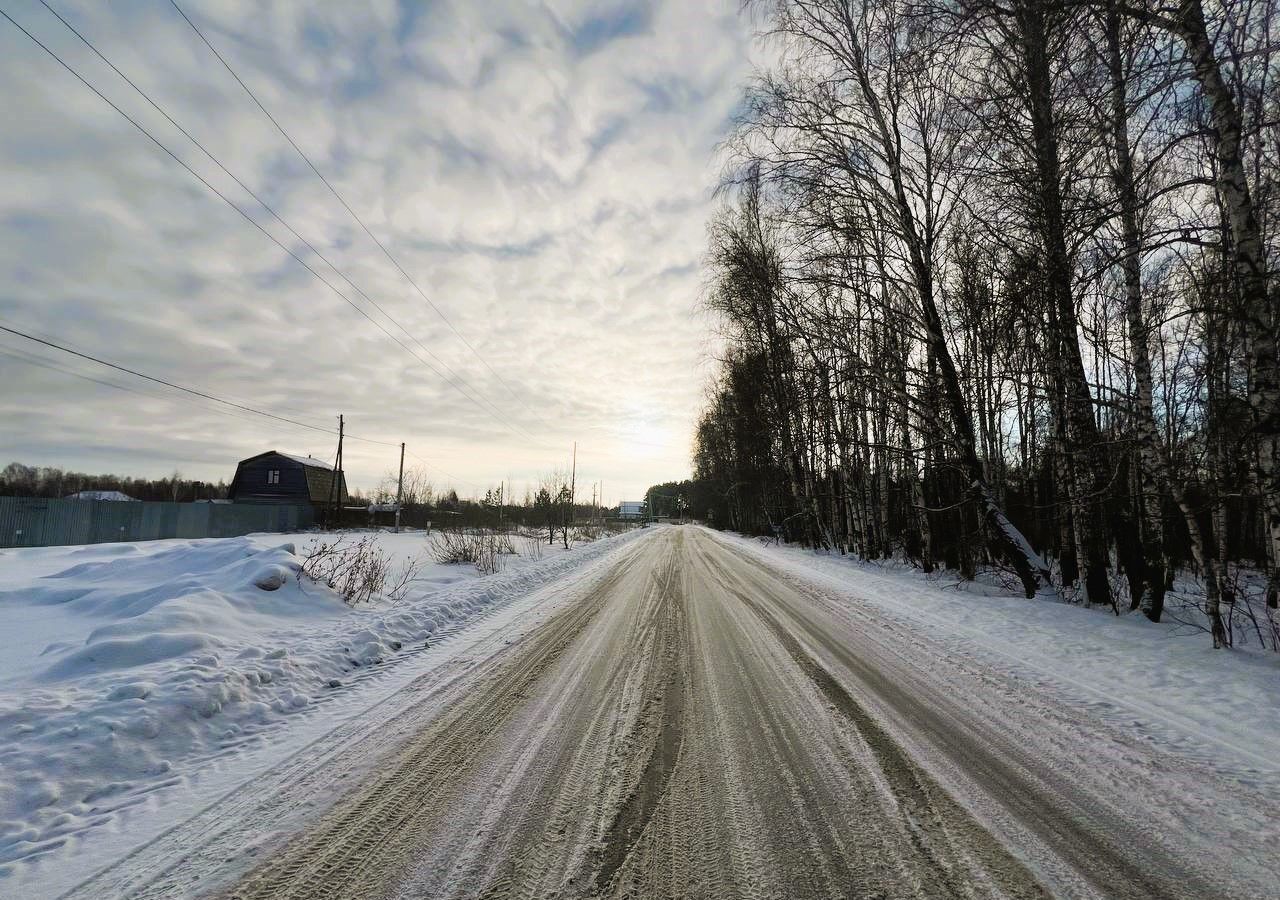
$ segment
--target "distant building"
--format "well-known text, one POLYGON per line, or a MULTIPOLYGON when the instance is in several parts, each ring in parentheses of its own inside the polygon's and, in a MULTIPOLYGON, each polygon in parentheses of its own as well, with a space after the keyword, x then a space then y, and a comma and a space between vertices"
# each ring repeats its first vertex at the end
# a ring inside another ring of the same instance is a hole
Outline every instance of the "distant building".
MULTIPOLYGON (((275 503, 308 504, 321 509, 333 500, 335 474, 332 465, 321 460, 271 451, 240 461, 228 492, 228 498, 237 503, 275 503)), ((348 501, 344 474, 337 472, 337 503, 341 505, 348 501)))
POLYGON ((116 490, 84 490, 69 495, 64 499, 75 500, 108 501, 116 501, 139 502, 137 499, 116 490))
POLYGON ((643 518, 646 514, 646 503, 643 501, 621 501, 619 504, 619 518, 626 519, 636 519, 643 518))

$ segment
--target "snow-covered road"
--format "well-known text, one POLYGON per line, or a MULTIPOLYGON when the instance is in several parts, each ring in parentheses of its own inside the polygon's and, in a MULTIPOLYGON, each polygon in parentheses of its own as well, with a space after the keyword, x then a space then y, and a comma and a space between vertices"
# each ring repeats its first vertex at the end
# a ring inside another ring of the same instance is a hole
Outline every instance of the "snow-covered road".
POLYGON ((287 761, 228 795, 75 891, 74 896, 177 896, 224 890, 242 897, 970 897, 1280 897, 1276 844, 1280 788, 1273 745, 1222 761, 1164 737, 1179 727, 1166 721, 1159 732, 1136 730, 1066 695, 1070 681, 1032 678, 1000 657, 956 652, 948 641, 856 597, 876 587, 853 574, 842 589, 777 561, 743 542, 689 527, 655 529, 526 600, 529 611, 506 629, 475 636, 461 653, 287 761))

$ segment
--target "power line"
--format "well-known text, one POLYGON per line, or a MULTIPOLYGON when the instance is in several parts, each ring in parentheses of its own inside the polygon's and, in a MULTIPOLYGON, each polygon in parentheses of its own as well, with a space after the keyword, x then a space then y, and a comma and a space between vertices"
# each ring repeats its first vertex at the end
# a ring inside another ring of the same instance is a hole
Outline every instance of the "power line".
MULTIPOLYGON (((100 365, 237 410, 289 424, 333 437, 338 435, 337 431, 310 424, 261 410, 144 373, 19 330, 0 324, 1 331, 100 365)), ((0 354, 21 362, 118 390, 163 401, 172 401, 174 398, 107 381, 65 368, 13 348, 0 346, 0 354)), ((405 452, 423 464, 453 481, 467 485, 477 490, 485 490, 487 486, 452 474, 414 451, 405 447, 405 452)), ((345 433, 345 439, 388 447, 401 447, 400 443, 363 437, 345 433)), ((243 416, 231 411, 213 408, 209 410, 247 421, 253 421, 247 416, 243 416)))
MULTIPOLYGON (((61 366, 11 347, 0 346, 0 355, 22 363, 42 368, 116 390, 163 401, 171 401, 175 398, 100 379, 61 366)), ((483 485, 455 476, 403 445, 392 442, 360 437, 347 433, 345 439, 392 447, 399 447, 425 465, 453 481, 468 485, 478 490, 487 488, 483 485)), ((63 348, 45 340, 10 329, 0 324, 0 328, 8 332, 73 354, 168 386, 168 382, 150 377, 67 348, 63 348)), ((229 404, 246 410, 256 415, 278 419, 331 436, 337 436, 338 432, 297 422, 216 398, 209 397, 219 403, 229 404)), ((213 408, 209 411, 232 416, 243 421, 253 421, 250 417, 233 411, 213 408)), ((208 395, 175 385, 178 390, 195 393, 203 398, 208 395)))
MULTIPOLYGON (((123 384, 94 377, 54 363, 37 355, 25 352, 13 347, 0 345, 0 355, 21 363, 55 372, 91 383, 167 403, 178 402, 178 398, 170 394, 143 390, 123 384)), ((225 409, 218 406, 199 406, 202 410, 248 422, 256 422, 252 415, 242 414, 232 409, 225 409)), ((347 435, 347 439, 387 445, 392 443, 347 435)), ((325 434, 336 436, 337 432, 314 428, 325 434)))
POLYGON ((407 453, 428 467, 434 469, 453 481, 460 482, 464 484, 469 485, 477 490, 486 488, 486 486, 453 475, 411 450, 405 449, 407 453))
MULTIPOLYGON (((151 375, 72 348, 59 343, 0 324, 0 331, 16 336, 64 353, 209 401, 305 429, 335 436, 335 431, 255 408, 151 375)), ((386 446, 399 447, 399 443, 346 435, 350 439, 386 446)))
MULTIPOLYGON (((94 377, 67 367, 60 366, 44 358, 7 346, 0 346, 0 355, 21 363, 61 374, 105 387, 166 403, 177 402, 178 397, 157 392, 143 390, 123 384, 94 377)), ((210 412, 244 421, 257 421, 252 415, 241 414, 237 411, 216 406, 202 407, 210 412)))
POLYGON ((104 102, 108 105, 204 186, 301 265, 318 280, 412 356, 465 398, 514 433, 518 430, 501 416, 492 414, 482 408, 477 400, 469 395, 426 360, 416 354, 413 350, 340 290, 295 252, 267 230, 238 205, 215 187, 124 110, 95 87, 82 75, 1 8, 0 14, 104 102))
MULTIPOLYGON (((0 324, 1 331, 100 365, 231 408, 282 422, 330 436, 337 436, 337 431, 268 412, 160 378, 77 350, 59 343, 0 324)), ((78 373, 10 348, 0 348, 1 353, 19 361, 56 371, 104 386, 161 400, 173 399, 78 373)), ((454 481, 469 485, 477 489, 484 489, 484 485, 455 476, 412 450, 405 449, 411 456, 454 481)), ((358 436, 347 433, 345 439, 389 447, 399 447, 400 443, 358 436)), ((229 412, 237 418, 247 418, 229 412)))
POLYGON ((395 267, 453 332, 506 389, 514 400, 521 402, 511 387, 457 328, 431 299, 386 247, 373 233, 342 196, 263 104, 222 55, 177 3, 176 0, 170 0, 171 4, 213 54, 316 175, 395 267))
MULTIPOLYGON (((146 391, 98 378, 58 365, 40 357, 9 346, 0 346, 0 354, 18 362, 60 373, 102 386, 148 398, 170 402, 173 398, 157 392, 146 391)), ((242 418, 239 414, 230 411, 218 410, 218 412, 242 418)))
MULTIPOLYGON (((171 403, 178 400, 171 394, 143 390, 123 384, 94 377, 75 370, 58 365, 43 357, 6 345, 0 345, 0 354, 22 363, 60 373, 65 375, 113 389, 164 402, 171 403)), ((199 408, 222 415, 226 415, 244 421, 256 421, 250 416, 242 415, 232 410, 213 406, 203 406, 199 408)), ((356 440, 371 440, 360 438, 350 438, 356 440)), ((279 407, 286 410, 291 407, 279 407)), ((337 433, 325 431, 330 434, 337 433)))
POLYGON ((224 173, 355 291, 397 327, 448 374, 447 381, 451 378, 461 383, 474 392, 479 400, 487 404, 501 417, 502 412, 405 327, 303 236, 240 178, 228 169, 219 159, 107 57, 83 34, 45 0, 40 3, 102 61, 224 173))

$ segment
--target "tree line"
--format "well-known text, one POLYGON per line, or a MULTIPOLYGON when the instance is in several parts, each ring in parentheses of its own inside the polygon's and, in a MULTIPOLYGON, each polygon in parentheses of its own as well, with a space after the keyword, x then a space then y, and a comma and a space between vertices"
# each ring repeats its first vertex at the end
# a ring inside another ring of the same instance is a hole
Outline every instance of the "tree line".
POLYGON ((567 550, 571 542, 571 530, 601 524, 617 515, 617 510, 586 502, 579 495, 571 474, 557 468, 539 476, 535 483, 526 485, 523 497, 516 497, 509 484, 502 483, 486 490, 483 497, 461 498, 453 488, 438 490, 433 484, 430 472, 421 466, 404 469, 402 483, 399 473, 386 473, 373 492, 370 502, 381 505, 392 504, 400 495, 403 524, 414 527, 436 526, 443 527, 502 529, 510 527, 534 527, 546 530, 549 545, 561 541, 567 550))
POLYGON ((696 431, 694 465, 712 522, 745 531, 770 532, 870 559, 903 557, 928 572, 941 565, 972 576, 980 567, 1004 568, 1029 597, 1052 585, 1083 604, 1140 611, 1159 622, 1177 570, 1190 566, 1203 582, 1203 613, 1216 647, 1236 640, 1235 616, 1244 614, 1265 646, 1280 643, 1280 375, 1275 250, 1280 154, 1280 21, 1273 0, 826 0, 769 0, 746 5, 763 30, 768 63, 753 78, 726 150, 725 203, 709 227, 707 306, 717 317, 726 348, 696 431), (1242 593, 1241 565, 1265 572, 1254 607, 1242 593))
POLYGON ((177 469, 168 477, 154 478, 138 478, 108 474, 93 475, 49 466, 32 466, 13 461, 0 470, 0 496, 47 498, 63 498, 82 491, 119 491, 136 500, 153 501, 185 502, 227 498, 228 485, 225 481, 211 482, 185 478, 177 469))

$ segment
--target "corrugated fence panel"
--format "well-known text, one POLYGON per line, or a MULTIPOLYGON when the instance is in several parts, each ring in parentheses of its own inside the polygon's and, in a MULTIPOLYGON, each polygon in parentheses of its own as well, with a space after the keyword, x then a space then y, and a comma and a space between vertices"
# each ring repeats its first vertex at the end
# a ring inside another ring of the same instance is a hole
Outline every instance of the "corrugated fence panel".
POLYGON ((210 524, 213 509, 222 505, 205 503, 199 504, 175 504, 174 536, 181 537, 194 537, 217 536, 210 529, 210 524))
POLYGON ((142 503, 103 501, 63 501, 74 503, 87 503, 94 507, 92 511, 93 522, 90 542, 95 543, 115 542, 141 539, 142 503))
POLYGON ((310 527, 315 519, 310 506, 67 500, 57 499, 0 497, 0 548, 49 546, 174 538, 231 537, 257 532, 293 531, 310 527))

